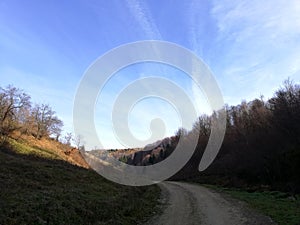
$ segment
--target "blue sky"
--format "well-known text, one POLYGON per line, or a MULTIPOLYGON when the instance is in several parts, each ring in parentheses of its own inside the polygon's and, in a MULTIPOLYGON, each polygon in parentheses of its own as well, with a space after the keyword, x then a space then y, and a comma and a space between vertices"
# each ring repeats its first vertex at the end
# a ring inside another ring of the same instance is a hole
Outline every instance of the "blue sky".
MULTIPOLYGON (((268 99, 288 76, 296 82, 300 82, 300 2, 296 0, 284 1, 275 0, 259 1, 230 0, 216 1, 155 1, 139 1, 135 0, 121 1, 78 0, 70 1, 33 1, 0 0, 0 86, 11 84, 23 89, 32 96, 32 101, 40 103, 49 103, 65 123, 65 131, 72 131, 72 113, 74 96, 81 78, 88 67, 94 60, 109 50, 122 44, 143 40, 161 40, 173 42, 192 50, 210 67, 222 91, 226 104, 238 104, 242 99, 251 100, 263 94, 268 99)), ((184 74, 163 66, 147 65, 136 65, 117 73, 103 91, 96 106, 95 123, 105 148, 122 147, 114 136, 110 121, 110 111, 113 101, 122 88, 137 77, 154 75, 166 77, 177 83, 189 93, 199 107, 199 112, 209 112, 209 108, 202 95, 184 74)), ((136 105, 129 117, 130 125, 133 134, 142 139, 149 135, 149 124, 152 118, 160 117, 165 120, 167 127, 165 135, 173 134, 175 129, 180 125, 180 119, 170 104, 158 99, 149 99, 136 105)))

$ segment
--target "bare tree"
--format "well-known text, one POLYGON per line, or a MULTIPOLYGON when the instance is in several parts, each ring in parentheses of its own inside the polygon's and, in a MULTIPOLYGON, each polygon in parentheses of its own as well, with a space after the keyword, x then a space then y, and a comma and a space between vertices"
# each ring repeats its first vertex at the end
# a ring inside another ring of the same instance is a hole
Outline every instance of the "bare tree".
POLYGON ((83 142, 84 144, 83 137, 82 135, 76 135, 74 139, 73 138, 74 143, 78 150, 81 150, 79 149, 84 148, 83 145, 84 147, 83 142))
POLYGON ((179 138, 180 137, 182 137, 187 136, 188 132, 185 128, 180 128, 175 132, 175 136, 179 138))
POLYGON ((73 141, 73 136, 71 132, 70 132, 66 133, 66 135, 64 137, 64 143, 70 146, 71 144, 72 139, 73 141))
POLYGON ((205 136, 209 136, 211 128, 211 120, 210 122, 211 118, 210 117, 204 114, 205 115, 201 115, 193 125, 193 130, 197 131, 197 133, 199 133, 201 135, 205 136))
POLYGON ((34 118, 35 126, 35 135, 38 139, 44 136, 49 136, 53 134, 57 137, 61 136, 60 135, 61 129, 63 125, 62 120, 58 119, 55 113, 48 104, 43 104, 39 105, 37 104, 32 111, 32 114, 34 118))
POLYGON ((63 124, 63 122, 56 117, 54 119, 53 117, 52 124, 49 129, 49 134, 54 136, 56 140, 57 141, 58 141, 61 135, 63 124))
POLYGON ((19 128, 18 124, 18 120, 17 116, 20 115, 20 111, 25 108, 30 106, 31 105, 30 100, 30 96, 26 94, 21 90, 10 85, 6 88, 0 88, 0 135, 6 135, 18 128, 19 128))

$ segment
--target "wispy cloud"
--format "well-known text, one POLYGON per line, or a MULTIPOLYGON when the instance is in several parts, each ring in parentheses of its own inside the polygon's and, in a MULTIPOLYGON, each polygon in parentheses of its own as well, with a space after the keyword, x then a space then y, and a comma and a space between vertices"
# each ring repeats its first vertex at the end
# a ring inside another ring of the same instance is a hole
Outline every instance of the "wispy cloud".
POLYGON ((148 39, 162 39, 162 37, 152 17, 150 12, 147 8, 146 4, 141 1, 135 0, 127 0, 127 5, 133 16, 135 18, 137 22, 144 31, 148 39))
MULTIPOLYGON (((213 1, 209 4, 206 2, 192 1, 186 11, 186 18, 189 29, 188 41, 192 49, 198 56, 203 57, 204 61, 209 65, 214 72, 217 79, 225 96, 225 102, 236 104, 243 99, 251 100, 263 93, 267 98, 272 96, 272 94, 282 81, 288 77, 299 79, 300 63, 299 64, 300 54, 300 6, 299 1, 295 0, 288 1, 277 0, 279 1, 269 0, 262 2, 257 0, 253 1, 244 0, 238 1, 224 0, 226 1, 213 1)), ((193 91, 197 104, 201 106, 197 92, 197 88, 193 84, 193 91)))
MULTIPOLYGON (((207 9, 208 5, 204 2, 200 2, 196 0, 190 2, 189 6, 186 11, 186 18, 188 26, 188 39, 191 49, 198 57, 202 57, 202 60, 205 55, 205 48, 208 48, 207 44, 208 44, 206 39, 208 35, 207 35, 210 31, 208 25, 209 24, 208 20, 204 20, 205 17, 206 19, 208 14, 207 9)), ((203 114, 210 114, 212 110, 206 98, 204 93, 202 91, 193 80, 191 80, 192 94, 194 103, 197 109, 198 115, 203 114)))
POLYGON ((218 29, 215 39, 216 43, 222 43, 223 46, 218 48, 220 56, 216 59, 222 60, 217 71, 222 75, 222 82, 230 81, 232 86, 237 86, 230 91, 230 86, 226 85, 225 90, 232 93, 228 95, 234 96, 233 91, 240 89, 239 93, 243 93, 243 98, 252 97, 259 92, 267 92, 268 98, 272 94, 271 90, 289 76, 292 76, 300 70, 299 57, 300 59, 300 48, 299 44, 300 32, 300 8, 299 1, 294 0, 290 1, 248 1, 244 0, 242 1, 213 1, 213 5, 210 12, 212 18, 215 22, 218 29))
POLYGON ((204 30, 205 22, 203 19, 203 4, 196 0, 194 0, 190 2, 189 6, 186 11, 186 17, 188 28, 188 40, 191 47, 194 52, 199 55, 203 55, 203 47, 204 35, 202 35, 202 34, 204 30))
MULTIPOLYGON (((165 74, 166 70, 163 65, 149 66, 149 64, 139 65, 138 64, 133 67, 127 67, 127 69, 131 69, 131 71, 127 73, 125 68, 121 73, 115 75, 114 79, 122 79, 121 86, 119 81, 114 84, 114 91, 108 90, 101 94, 108 95, 103 99, 101 106, 103 106, 103 100, 106 107, 102 108, 98 107, 98 122, 101 122, 102 127, 96 127, 100 137, 103 138, 103 143, 104 147, 113 146, 114 148, 127 147, 135 147, 137 146, 132 146, 119 140, 113 128, 111 113, 113 110, 115 98, 121 93, 114 93, 117 89, 121 90, 127 86, 132 82, 144 77, 148 77, 154 74, 165 74), (145 71, 147 71, 147 75, 144 75, 145 71), (102 121, 107 121, 104 125, 102 121)), ((142 140, 147 140, 151 135, 149 132, 150 125, 152 120, 159 118, 165 121, 167 135, 172 134, 178 128, 178 124, 173 121, 170 121, 174 113, 172 115, 172 109, 165 106, 163 107, 158 102, 152 102, 152 104, 142 104, 142 107, 136 107, 140 104, 134 106, 131 112, 122 112, 120 108, 119 114, 126 113, 131 115, 128 125, 126 121, 120 120, 120 124, 126 130, 130 126, 132 135, 136 138, 142 140)), ((162 36, 145 2, 134 0, 126 0, 127 6, 134 20, 139 26, 145 39, 162 40, 162 36)), ((159 49, 152 49, 157 52, 157 56, 159 57, 160 53, 159 49)), ((146 84, 143 87, 144 91, 148 88, 146 84)), ((153 142, 157 140, 157 138, 153 140, 148 141, 153 142)), ((158 138, 163 138, 164 135, 158 138)), ((145 102, 150 101, 146 99, 145 102)))
POLYGON ((241 42, 254 37, 257 39, 267 41, 273 41, 276 43, 296 37, 300 34, 300 8, 299 1, 295 0, 288 1, 276 1, 270 0, 262 2, 260 1, 248 1, 244 0, 242 1, 213 1, 213 7, 211 11, 212 15, 216 20, 220 35, 228 39, 232 39, 237 42, 241 42))

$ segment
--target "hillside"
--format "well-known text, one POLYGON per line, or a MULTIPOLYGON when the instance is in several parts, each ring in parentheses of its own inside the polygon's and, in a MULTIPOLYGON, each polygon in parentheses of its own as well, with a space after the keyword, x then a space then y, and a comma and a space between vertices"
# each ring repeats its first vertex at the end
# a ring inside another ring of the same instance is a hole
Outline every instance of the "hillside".
POLYGON ((164 139, 146 147, 143 151, 138 151, 120 158, 120 160, 132 165, 149 165, 157 163, 168 157, 175 149, 180 138, 186 143, 193 139, 196 135, 199 139, 193 155, 183 168, 171 177, 170 180, 183 180, 220 185, 220 186, 259 190, 266 189, 286 192, 291 195, 300 194, 300 179, 299 175, 300 167, 300 86, 288 80, 274 93, 274 97, 266 101, 262 99, 255 99, 249 102, 243 101, 240 105, 230 106, 226 105, 224 109, 226 112, 226 130, 223 142, 217 156, 209 167, 204 171, 200 173, 198 170, 199 164, 209 139, 212 129, 212 125, 218 118, 221 113, 217 111, 210 115, 201 115, 195 122, 192 129, 189 131, 183 129, 179 129, 175 136, 164 139))
POLYGON ((154 212, 159 194, 159 189, 157 186, 144 187, 130 187, 118 185, 106 180, 93 171, 88 168, 77 150, 67 149, 59 143, 52 140, 38 140, 23 136, 17 139, 9 138, 0 148, 0 224, 118 224, 139 224, 154 212))
MULTIPOLYGON (((162 139, 164 140, 159 140, 154 143, 146 145, 144 148, 128 149, 125 150, 121 149, 113 151, 110 151, 110 155, 130 165, 139 166, 146 166, 154 164, 164 160, 166 158, 172 153, 176 146, 178 142, 178 138, 174 136, 169 138, 169 137, 162 139)), ((95 154, 100 154, 101 156, 102 151, 100 150, 91 151, 95 154)))

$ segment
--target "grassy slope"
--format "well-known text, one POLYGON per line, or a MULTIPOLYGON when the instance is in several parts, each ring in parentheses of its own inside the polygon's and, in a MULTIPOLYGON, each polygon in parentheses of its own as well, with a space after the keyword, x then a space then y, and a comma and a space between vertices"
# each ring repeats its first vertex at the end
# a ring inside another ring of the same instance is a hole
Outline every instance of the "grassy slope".
POLYGON ((229 188, 224 188, 218 187, 211 185, 205 185, 211 188, 227 193, 233 197, 243 201, 247 202, 249 206, 255 209, 264 214, 269 216, 276 222, 280 225, 300 225, 300 196, 297 196, 297 199, 291 197, 286 193, 275 191, 248 192, 244 190, 229 188))
POLYGON ((76 166, 60 159, 59 155, 51 151, 28 146, 12 140, 10 140, 10 147, 2 147, 0 150, 0 224, 113 224, 136 224, 152 213, 155 209, 159 195, 159 189, 157 186, 144 187, 130 187, 118 185, 110 182, 106 180, 91 170, 76 166))

